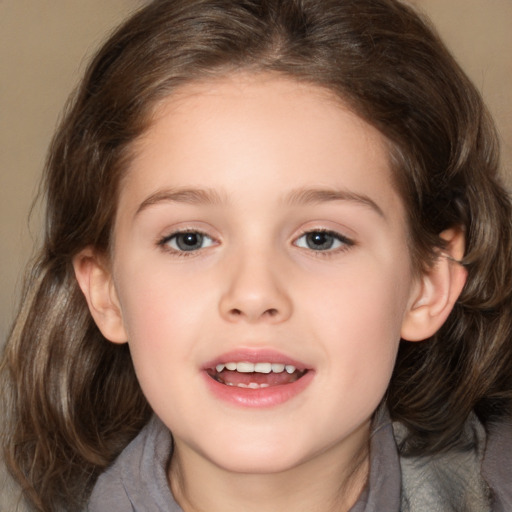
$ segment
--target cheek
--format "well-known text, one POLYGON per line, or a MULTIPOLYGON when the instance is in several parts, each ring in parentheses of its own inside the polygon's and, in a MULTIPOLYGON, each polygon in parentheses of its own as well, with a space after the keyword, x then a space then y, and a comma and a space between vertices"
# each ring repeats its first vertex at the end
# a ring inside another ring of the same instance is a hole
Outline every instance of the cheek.
POLYGON ((120 300, 132 359, 137 377, 144 394, 155 411, 176 411, 180 405, 179 394, 183 392, 183 384, 190 375, 188 371, 195 360, 194 350, 200 337, 202 312, 205 308, 204 302, 200 300, 202 296, 194 291, 194 283, 180 281, 179 279, 170 280, 168 273, 160 272, 153 265, 152 272, 146 272, 140 267, 138 273, 132 273, 129 286, 120 290, 120 300))
POLYGON ((354 271, 332 278, 326 285, 322 293, 311 283, 308 303, 311 311, 304 310, 305 317, 310 319, 318 336, 318 343, 324 343, 324 356, 328 362, 328 368, 341 387, 374 396, 379 401, 389 382, 394 365, 400 339, 401 326, 408 302, 408 286, 411 278, 408 273, 398 272, 394 266, 388 271, 382 268, 366 265, 358 271, 354 271))
MULTIPOLYGON (((143 372, 155 379, 158 373, 166 373, 173 362, 186 358, 192 350, 201 328, 201 320, 210 300, 196 289, 198 284, 192 277, 171 276, 167 268, 160 270, 153 265, 147 272, 141 265, 136 272, 130 272, 129 286, 121 287, 119 293, 123 319, 128 336, 128 341, 132 358, 140 380, 144 379, 143 372)), ((161 375, 167 380, 168 375, 161 375)))
POLYGON ((119 282, 122 283, 118 290, 124 320, 131 338, 150 338, 149 334, 153 332, 157 333, 161 329, 167 330, 170 326, 191 323, 195 308, 200 308, 202 295, 198 288, 199 284, 192 274, 186 275, 178 271, 174 271, 164 264, 155 264, 151 261, 146 264, 125 266, 119 273, 119 282))

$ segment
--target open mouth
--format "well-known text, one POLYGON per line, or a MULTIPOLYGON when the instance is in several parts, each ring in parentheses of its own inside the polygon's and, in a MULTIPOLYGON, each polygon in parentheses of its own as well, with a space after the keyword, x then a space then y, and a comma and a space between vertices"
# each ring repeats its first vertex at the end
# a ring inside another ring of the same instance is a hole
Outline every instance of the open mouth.
POLYGON ((290 384, 302 378, 309 371, 306 369, 299 369, 290 364, 263 362, 254 363, 245 361, 238 362, 229 362, 218 364, 213 368, 206 369, 208 375, 216 381, 227 386, 250 389, 260 389, 290 384))

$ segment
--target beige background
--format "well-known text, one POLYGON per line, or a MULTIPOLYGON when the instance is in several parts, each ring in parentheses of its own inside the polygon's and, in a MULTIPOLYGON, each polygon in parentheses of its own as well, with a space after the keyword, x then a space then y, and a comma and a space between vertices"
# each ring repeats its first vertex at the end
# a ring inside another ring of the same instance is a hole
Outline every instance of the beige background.
MULTIPOLYGON (((0 346, 7 334, 19 292, 21 272, 31 254, 40 232, 39 215, 37 209, 29 222, 28 213, 35 193, 47 146, 65 100, 84 68, 84 63, 97 45, 113 26, 130 11, 142 4, 142 0, 0 0, 0 275, 0 346)), ((410 0, 429 14, 447 43, 484 95, 497 121, 503 140, 504 175, 512 186, 512 29, 512 0, 410 0)))

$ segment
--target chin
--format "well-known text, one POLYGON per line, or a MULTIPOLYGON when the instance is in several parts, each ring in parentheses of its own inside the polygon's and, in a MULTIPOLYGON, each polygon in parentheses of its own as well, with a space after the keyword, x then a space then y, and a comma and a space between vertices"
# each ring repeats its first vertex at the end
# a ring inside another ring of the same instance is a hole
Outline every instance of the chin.
POLYGON ((244 455, 234 455, 235 458, 231 461, 221 460, 216 464, 224 470, 231 473, 259 475, 264 475, 282 473, 292 469, 300 465, 300 460, 291 458, 286 460, 282 459, 278 453, 264 455, 255 453, 253 457, 244 455), (245 457, 243 460, 241 457, 245 457))
POLYGON ((207 450, 206 457, 217 466, 229 472, 247 474, 272 474, 284 472, 300 465, 311 458, 314 458, 315 454, 304 449, 304 444, 297 440, 291 445, 282 440, 262 439, 258 441, 248 436, 244 441, 239 441, 223 446, 219 445, 215 451, 207 450))

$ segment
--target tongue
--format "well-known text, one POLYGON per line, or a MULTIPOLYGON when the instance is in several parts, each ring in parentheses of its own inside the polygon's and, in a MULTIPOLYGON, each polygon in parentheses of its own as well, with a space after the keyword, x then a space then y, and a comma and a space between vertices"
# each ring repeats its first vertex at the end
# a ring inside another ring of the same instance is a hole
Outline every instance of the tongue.
POLYGON ((273 372, 266 374, 256 372, 248 373, 243 373, 235 371, 224 370, 216 375, 219 379, 219 380, 227 384, 237 385, 238 384, 245 384, 247 385, 251 383, 266 384, 269 386, 274 386, 292 383, 298 379, 298 372, 291 374, 286 373, 288 372, 276 373, 273 372))

